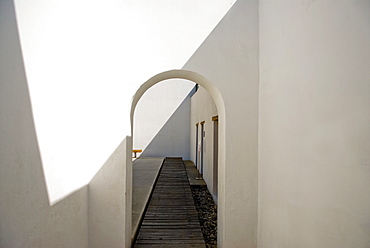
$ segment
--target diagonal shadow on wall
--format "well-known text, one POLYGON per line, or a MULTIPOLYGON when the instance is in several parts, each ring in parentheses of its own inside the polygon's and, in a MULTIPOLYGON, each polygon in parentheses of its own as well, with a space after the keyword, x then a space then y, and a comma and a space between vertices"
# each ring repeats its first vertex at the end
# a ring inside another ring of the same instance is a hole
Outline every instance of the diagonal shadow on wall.
POLYGON ((69 247, 75 246, 82 247, 87 247, 87 186, 67 196, 61 201, 50 207, 35 128, 27 80, 24 65, 14 4, 13 0, 0 0, 0 114, 0 199, 0 247, 56 247, 60 246, 69 247))
POLYGON ((190 157, 190 116, 191 112, 190 103, 191 98, 196 91, 197 86, 195 86, 159 131, 148 145, 141 155, 143 157, 183 157, 183 159, 188 160, 190 157))

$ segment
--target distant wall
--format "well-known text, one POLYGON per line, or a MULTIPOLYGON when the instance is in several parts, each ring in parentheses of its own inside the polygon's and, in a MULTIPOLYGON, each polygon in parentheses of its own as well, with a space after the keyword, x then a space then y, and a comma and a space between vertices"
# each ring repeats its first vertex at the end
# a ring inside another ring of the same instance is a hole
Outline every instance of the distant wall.
MULTIPOLYGON (((209 94, 203 87, 199 87, 198 91, 195 93, 191 99, 191 110, 190 133, 190 148, 191 160, 196 164, 196 153, 199 153, 199 149, 201 134, 201 122, 205 120, 204 127, 205 131, 204 144, 203 177, 207 184, 209 190, 212 194, 214 192, 213 185, 213 144, 214 140, 213 134, 214 130, 212 118, 217 115, 217 109, 215 104, 212 98, 209 94), (196 140, 196 124, 198 124, 198 140, 196 140)), ((200 164, 200 159, 198 154, 198 164, 200 164)))
MULTIPOLYGON (((182 102, 166 122, 161 128, 155 135, 143 152, 140 156, 147 157, 181 157, 185 160, 190 160, 190 143, 190 132, 189 128, 190 118, 190 96, 187 96, 182 102)), ((151 123, 151 119, 148 119, 144 122, 151 123)))
POLYGON ((188 96, 195 84, 189 80, 172 79, 160 83, 148 89, 138 103, 135 109, 134 124, 133 145, 134 149, 142 149, 144 153, 138 154, 141 156, 154 157, 181 156, 185 159, 189 159, 189 132, 190 110, 190 98, 188 96))
POLYGON ((259 247, 299 247, 303 248, 324 247, 350 247, 365 248, 370 246, 370 83, 370 2, 361 0, 345 1, 260 1, 260 76, 259 161, 259 247))
POLYGON ((9 0, 0 0, 0 7, 0 247, 8 248, 35 247, 45 248, 52 247, 60 248, 81 247, 88 247, 87 230, 87 188, 86 186, 50 207, 48 198, 38 144, 36 136, 26 78, 24 70, 14 10, 13 1, 9 0))

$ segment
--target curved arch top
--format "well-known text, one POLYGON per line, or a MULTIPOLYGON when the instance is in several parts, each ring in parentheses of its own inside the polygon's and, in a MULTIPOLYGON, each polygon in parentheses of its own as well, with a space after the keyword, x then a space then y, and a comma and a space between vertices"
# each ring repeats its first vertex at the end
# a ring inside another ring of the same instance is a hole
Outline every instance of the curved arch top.
POLYGON ((147 90, 151 87, 160 82, 165 80, 172 79, 184 79, 192 81, 198 84, 206 89, 212 97, 217 107, 220 116, 225 116, 225 107, 223 99, 221 94, 217 88, 207 79, 203 76, 195 72, 186 70, 170 70, 158 74, 154 76, 141 85, 135 94, 132 100, 130 114, 131 132, 131 136, 132 134, 133 120, 134 112, 138 102, 145 92, 147 90))

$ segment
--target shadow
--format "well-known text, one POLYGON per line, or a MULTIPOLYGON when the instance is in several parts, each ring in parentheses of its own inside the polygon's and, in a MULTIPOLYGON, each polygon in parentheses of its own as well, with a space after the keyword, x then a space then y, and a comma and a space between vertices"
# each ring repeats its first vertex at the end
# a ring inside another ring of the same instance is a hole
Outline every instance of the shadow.
POLYGON ((0 5, 0 130, 0 228, 0 247, 58 247, 62 244, 66 247, 87 247, 87 220, 86 216, 87 204, 87 187, 71 195, 67 199, 52 206, 49 203, 42 163, 35 128, 29 92, 18 29, 14 4, 12 0, 1 0, 0 5))
POLYGON ((186 97, 183 101, 156 135, 141 154, 140 157, 183 157, 183 159, 188 160, 190 159, 190 123, 191 109, 190 105, 191 101, 191 98, 196 91, 198 86, 195 86, 186 97))
POLYGON ((184 64, 182 67, 182 69, 185 69, 190 60, 198 53, 202 46, 204 46, 207 40, 211 39, 210 36, 213 35, 216 29, 219 28, 219 27, 224 20, 227 15, 230 15, 230 11, 231 13, 235 7, 236 8, 235 6, 239 0, 236 0, 230 7, 228 10, 214 27, 209 33, 205 39, 203 41, 198 47, 199 48, 195 49, 193 53, 189 58, 184 64))

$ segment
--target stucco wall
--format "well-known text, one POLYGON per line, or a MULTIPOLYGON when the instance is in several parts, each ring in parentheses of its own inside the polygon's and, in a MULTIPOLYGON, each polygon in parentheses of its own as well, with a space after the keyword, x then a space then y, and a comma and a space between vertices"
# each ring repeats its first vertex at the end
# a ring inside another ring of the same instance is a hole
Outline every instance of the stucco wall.
POLYGON ((200 73, 214 84, 220 92, 224 100, 226 112, 226 141, 226 150, 219 153, 225 152, 226 167, 219 167, 219 217, 222 224, 218 226, 220 247, 256 247, 257 239, 257 176, 258 98, 259 65, 258 60, 258 1, 239 0, 234 5, 183 68, 200 73))
POLYGON ((11 0, 1 0, 0 5, 0 246, 5 248, 12 247, 16 248, 31 247, 88 247, 87 232, 87 186, 81 189, 54 205, 50 207, 35 130, 21 51, 20 47, 13 3, 11 0))
POLYGON ((129 247, 131 242, 131 199, 126 199, 131 196, 132 189, 131 186, 131 179, 132 173, 130 159, 131 161, 131 154, 130 148, 131 137, 126 137, 94 177, 89 184, 89 200, 88 219, 89 225, 88 229, 89 237, 89 247, 129 247))
MULTIPOLYGON (((145 157, 156 157, 160 156, 165 157, 181 157, 185 160, 189 160, 190 154, 189 148, 190 136, 189 124, 190 122, 190 97, 186 97, 166 122, 161 128, 155 135, 141 155, 145 157)), ((150 120, 145 121, 150 123, 150 120)))
POLYGON ((312 247, 370 247, 370 121, 370 1, 283 1, 260 1, 260 76, 259 167, 259 247, 300 247, 305 248, 312 247))
POLYGON ((135 109, 133 144, 134 149, 142 149, 143 153, 138 155, 152 157, 180 156, 185 159, 189 159, 189 133, 190 111, 190 99, 189 95, 194 87, 194 83, 188 80, 172 79, 160 83, 148 89, 138 103, 135 109))
MULTIPOLYGON (((196 152, 200 153, 199 152, 199 148, 201 135, 201 122, 205 120, 204 127, 205 132, 204 143, 204 148, 203 152, 204 156, 203 165, 203 177, 207 184, 209 190, 211 194, 214 192, 213 185, 213 144, 214 138, 213 134, 214 130, 212 118, 213 116, 217 116, 217 109, 215 104, 212 98, 209 94, 203 87, 199 87, 198 91, 195 93, 191 99, 191 110, 190 133, 190 148, 191 160, 196 164, 196 152), (196 140, 196 124, 198 124, 198 140, 196 140)), ((200 166, 200 159, 198 154, 198 166, 200 166)))
POLYGON ((111 154, 126 136, 130 134, 129 110, 132 97, 141 84, 157 73, 176 68, 180 69, 236 0, 209 0, 169 1, 165 0, 121 1, 114 0, 98 1, 73 0, 59 1, 40 0, 32 1, 15 0, 16 12, 33 110, 35 124, 50 200, 54 202, 90 181, 111 154))

